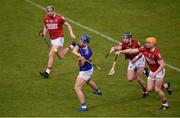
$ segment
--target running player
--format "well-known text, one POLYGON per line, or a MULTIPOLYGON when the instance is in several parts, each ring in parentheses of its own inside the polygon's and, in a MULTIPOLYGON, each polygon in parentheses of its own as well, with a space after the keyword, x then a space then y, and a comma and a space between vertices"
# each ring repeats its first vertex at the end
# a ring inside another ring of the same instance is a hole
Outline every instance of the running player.
POLYGON ((90 39, 87 35, 83 35, 80 37, 79 44, 73 49, 73 53, 76 53, 78 55, 79 65, 79 73, 76 80, 75 87, 75 91, 79 99, 81 104, 81 108, 77 111, 83 112, 88 111, 87 106, 86 104, 84 95, 82 91, 83 86, 87 83, 94 91, 92 92, 98 95, 102 95, 102 93, 100 89, 98 89, 98 88, 94 81, 90 80, 91 77, 93 73, 93 68, 91 60, 92 52, 91 48, 89 46, 90 39), (87 60, 89 61, 86 61, 87 60))
MULTIPOLYGON (((147 38, 146 39, 146 43, 145 47, 134 49, 130 49, 119 51, 121 52, 131 54, 139 52, 143 52, 143 54, 145 57, 147 64, 149 65, 150 71, 147 81, 147 94, 154 89, 156 93, 157 93, 161 100, 162 104, 161 110, 165 110, 169 108, 169 107, 165 93, 162 90, 162 88, 166 88, 167 92, 170 94, 172 94, 172 89, 170 85, 170 83, 163 83, 163 79, 165 75, 165 64, 164 60, 161 55, 160 50, 156 47, 157 39, 153 37, 149 37, 147 38)), ((118 51, 117 53, 119 53, 118 51)))
POLYGON ((72 44, 74 44, 70 46, 70 48, 67 48, 63 49, 64 41, 64 30, 63 26, 66 26, 69 32, 71 38, 73 39, 77 38, 76 37, 73 32, 71 25, 66 21, 64 17, 56 14, 53 6, 47 6, 47 14, 44 18, 44 26, 43 30, 40 34, 43 38, 48 30, 51 41, 52 46, 50 50, 49 55, 48 65, 46 71, 40 73, 43 77, 48 78, 50 73, 51 72, 54 61, 55 54, 57 53, 57 56, 61 59, 63 58, 68 51, 72 48, 73 48, 73 45, 75 45, 74 42, 72 44))
MULTIPOLYGON (((130 54, 125 54, 125 59, 128 59, 129 61, 128 69, 127 74, 128 81, 131 82, 135 80, 136 78, 138 82, 142 89, 144 93, 143 92, 143 97, 144 97, 147 95, 145 94, 146 90, 146 86, 144 80, 142 78, 145 65, 145 61, 144 57, 142 53, 136 52, 138 53, 130 54)), ((115 46, 111 48, 111 52, 115 52, 120 50, 135 48, 140 48, 141 46, 140 42, 138 40, 134 39, 132 39, 132 34, 128 32, 129 33, 124 33, 122 37, 122 41, 120 42, 118 46, 115 46)))

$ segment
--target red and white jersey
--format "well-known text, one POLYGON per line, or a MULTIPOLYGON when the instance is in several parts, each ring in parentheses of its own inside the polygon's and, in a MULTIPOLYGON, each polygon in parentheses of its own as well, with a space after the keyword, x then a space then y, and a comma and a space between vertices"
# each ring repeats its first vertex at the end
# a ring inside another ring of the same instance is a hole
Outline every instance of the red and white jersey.
POLYGON ((143 48, 139 48, 139 52, 143 52, 144 58, 145 56, 146 61, 148 64, 151 71, 154 72, 158 69, 160 65, 159 65, 158 61, 162 60, 163 59, 160 53, 160 50, 156 48, 155 47, 154 51, 150 51, 150 50, 144 47, 143 48))
MULTIPOLYGON (((140 48, 141 46, 140 42, 138 40, 132 39, 130 44, 125 44, 122 42, 118 44, 122 47, 122 50, 129 49, 140 48)), ((130 59, 131 60, 139 54, 139 52, 137 53, 133 53, 131 54, 125 53, 125 59, 130 59)))
POLYGON ((48 30, 50 37, 52 40, 60 37, 64 37, 64 32, 63 25, 65 21, 65 18, 62 16, 56 15, 53 17, 49 17, 48 15, 44 17, 44 23, 46 27, 48 30))

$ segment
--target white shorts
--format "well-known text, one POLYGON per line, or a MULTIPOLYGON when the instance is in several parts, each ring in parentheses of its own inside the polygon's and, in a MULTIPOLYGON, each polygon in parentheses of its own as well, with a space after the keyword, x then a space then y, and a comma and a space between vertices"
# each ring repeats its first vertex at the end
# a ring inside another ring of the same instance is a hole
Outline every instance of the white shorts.
POLYGON ((78 79, 82 79, 86 81, 88 81, 91 77, 93 73, 93 68, 87 71, 80 71, 77 77, 78 79))
POLYGON ((153 80, 159 79, 163 79, 165 75, 165 69, 163 69, 163 70, 159 72, 156 76, 152 78, 151 76, 153 72, 151 71, 150 71, 148 79, 153 80))
POLYGON ((63 47, 64 43, 64 37, 61 37, 51 40, 51 44, 56 46, 60 46, 63 47))
POLYGON ((145 67, 145 59, 143 55, 142 56, 142 57, 137 60, 137 61, 133 63, 129 60, 128 69, 129 70, 134 70, 136 68, 141 67, 145 67))

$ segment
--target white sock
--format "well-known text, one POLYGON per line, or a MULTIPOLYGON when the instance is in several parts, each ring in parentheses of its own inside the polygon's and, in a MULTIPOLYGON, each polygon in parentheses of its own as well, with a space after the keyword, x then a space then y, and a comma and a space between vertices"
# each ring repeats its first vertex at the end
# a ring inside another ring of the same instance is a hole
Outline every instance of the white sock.
POLYGON ((167 101, 166 103, 162 104, 164 106, 168 106, 168 105, 167 101))
POLYGON ((81 106, 81 108, 86 109, 87 108, 86 103, 83 103, 81 106))
POLYGON ((51 71, 52 70, 47 68, 46 72, 49 74, 51 71))
POLYGON ((147 90, 145 93, 144 91, 144 94, 148 94, 147 90))
POLYGON ((168 84, 166 83, 165 82, 163 86, 165 86, 163 87, 167 89, 168 88, 168 84))

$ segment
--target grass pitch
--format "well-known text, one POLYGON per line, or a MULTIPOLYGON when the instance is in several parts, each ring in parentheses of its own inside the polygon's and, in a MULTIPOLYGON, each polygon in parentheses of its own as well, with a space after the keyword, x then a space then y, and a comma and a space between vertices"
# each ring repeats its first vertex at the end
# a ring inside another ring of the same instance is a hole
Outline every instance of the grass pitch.
MULTIPOLYGON (((73 117, 82 116, 100 116, 104 117, 127 116, 137 116, 141 117, 152 116, 157 116, 176 117, 180 116, 180 89, 179 72, 167 67, 165 81, 171 82, 174 90, 173 95, 167 96, 170 104, 170 109, 166 111, 159 111, 160 103, 158 96, 153 91, 147 99, 141 99, 142 93, 140 88, 136 82, 128 83, 126 75, 127 67, 127 63, 122 55, 117 62, 116 75, 109 77, 107 74, 111 67, 113 60, 113 55, 105 59, 105 55, 111 46, 116 44, 105 39, 100 36, 72 24, 75 34, 79 36, 84 33, 92 37, 91 46, 94 52, 93 58, 95 63, 104 68, 103 72, 95 70, 94 74, 92 78, 103 91, 103 96, 99 96, 93 95, 91 89, 85 86, 84 90, 89 111, 85 113, 76 112, 76 109, 80 107, 77 97, 74 91, 74 84, 78 71, 77 60, 72 54, 68 54, 62 61, 56 58, 53 70, 49 80, 45 80, 39 75, 39 71, 46 69, 48 54, 48 50, 46 44, 38 38, 38 33, 42 26, 42 19, 45 14, 44 11, 22 0, 1 0, 0 21, 0 55, 0 116, 69 116, 73 117)), ((50 4, 55 6, 57 12, 62 15, 114 38, 118 40, 123 32, 129 31, 133 33, 134 37, 138 39, 143 43, 145 38, 149 36, 154 36, 158 38, 158 45, 164 58, 167 63, 180 68, 180 57, 179 53, 180 47, 180 1, 178 0, 137 0, 63 0, 34 0, 32 1, 45 7, 50 4)), ((67 30, 65 32, 65 47, 70 44, 69 36, 67 30)))

